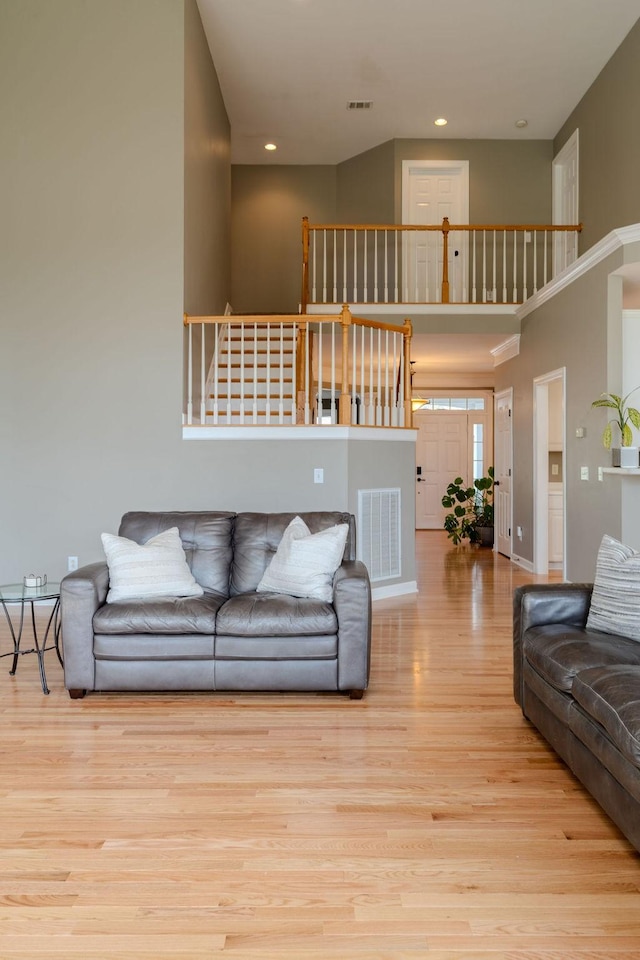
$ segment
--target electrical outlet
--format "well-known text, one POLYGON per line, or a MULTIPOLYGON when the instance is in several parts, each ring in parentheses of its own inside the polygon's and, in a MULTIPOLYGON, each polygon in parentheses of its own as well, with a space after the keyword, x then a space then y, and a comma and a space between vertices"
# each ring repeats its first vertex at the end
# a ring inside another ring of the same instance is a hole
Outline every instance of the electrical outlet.
POLYGON ((324 472, 323 468, 314 468, 314 484, 324 484, 324 472))
POLYGON ((67 566, 68 572, 72 572, 78 569, 78 556, 68 556, 67 566))

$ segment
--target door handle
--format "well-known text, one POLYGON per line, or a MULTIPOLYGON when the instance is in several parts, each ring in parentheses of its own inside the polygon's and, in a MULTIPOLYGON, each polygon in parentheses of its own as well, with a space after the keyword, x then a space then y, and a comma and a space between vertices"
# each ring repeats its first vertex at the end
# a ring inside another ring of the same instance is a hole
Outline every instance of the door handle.
POLYGON ((425 479, 421 477, 417 477, 416 480, 416 482, 426 482, 426 480, 425 479))
POLYGON ((494 487, 500 485, 500 481, 499 480, 495 480, 494 483, 494 487))

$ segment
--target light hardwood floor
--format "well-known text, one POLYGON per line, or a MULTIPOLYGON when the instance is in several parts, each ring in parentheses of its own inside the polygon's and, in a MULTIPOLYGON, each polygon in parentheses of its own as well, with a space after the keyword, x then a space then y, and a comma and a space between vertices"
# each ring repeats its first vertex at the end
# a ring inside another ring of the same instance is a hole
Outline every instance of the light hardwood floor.
MULTIPOLYGON (((535 579, 486 549, 450 547, 442 532, 418 533, 420 595, 375 603, 372 678, 365 700, 358 702, 334 695, 88 695, 83 701, 68 700, 54 655, 48 654, 50 697, 41 694, 34 656, 22 657, 16 678, 7 676, 9 659, 0 661, 2 728, 0 798, 0 959, 195 960, 225 956, 239 960, 402 960, 637 960, 640 956, 640 858, 521 715, 511 695, 511 595, 515 584, 535 579)), ((4 624, 0 636, 3 653, 8 647, 4 624)))

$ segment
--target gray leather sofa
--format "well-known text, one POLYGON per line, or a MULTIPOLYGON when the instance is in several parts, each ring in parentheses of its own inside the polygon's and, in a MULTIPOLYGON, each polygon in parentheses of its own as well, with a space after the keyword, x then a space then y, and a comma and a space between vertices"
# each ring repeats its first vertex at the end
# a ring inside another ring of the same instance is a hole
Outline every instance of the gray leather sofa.
POLYGON ((109 580, 107 563, 93 563, 65 576, 60 587, 65 685, 74 700, 89 691, 213 690, 236 691, 340 691, 360 700, 368 684, 370 659, 371 593, 366 566, 355 558, 355 521, 351 514, 338 512, 285 513, 179 512, 167 513, 135 512, 123 516, 118 534, 141 544, 168 528, 177 526, 191 572, 204 590, 204 596, 137 600, 106 604, 109 580), (341 522, 350 524, 343 560, 334 577, 332 602, 255 591, 291 519, 298 514, 306 522, 312 534, 341 522))
POLYGON ((524 714, 542 734, 636 849, 640 848, 640 642, 586 628, 592 589, 590 584, 536 584, 517 588, 514 593, 514 695, 524 714))

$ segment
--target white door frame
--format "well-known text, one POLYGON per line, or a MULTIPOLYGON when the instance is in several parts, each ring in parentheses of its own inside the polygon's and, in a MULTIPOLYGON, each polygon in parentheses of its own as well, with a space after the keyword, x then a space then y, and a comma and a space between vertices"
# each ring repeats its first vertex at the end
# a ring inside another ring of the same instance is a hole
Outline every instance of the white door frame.
MULTIPOLYGON (((513 556, 513 417, 511 416, 509 420, 510 436, 509 449, 510 457, 510 461, 508 465, 510 480, 509 509, 508 524, 509 532, 509 557, 513 556)), ((511 387, 494 394, 493 432, 494 442, 494 453, 493 462, 495 471, 496 459, 496 439, 498 435, 496 427, 496 412, 498 401, 507 398, 509 405, 509 409, 513 411, 513 388, 511 387)), ((496 504, 497 496, 494 488, 494 550, 498 553, 498 527, 495 523, 496 515, 496 504)))
MULTIPOLYGON (((534 423, 533 440, 533 570, 534 574, 547 574, 549 569, 549 550, 548 535, 549 513, 548 482, 549 414, 549 383, 556 380, 562 380, 562 448, 564 460, 566 448, 565 423, 566 419, 566 367, 562 367, 534 379, 533 384, 533 419, 534 423)), ((566 578, 566 508, 563 513, 563 565, 562 576, 566 578)), ((566 504, 566 463, 563 463, 562 479, 563 501, 566 504)))
MULTIPOLYGON (((579 129, 576 129, 552 161, 552 224, 558 224, 579 223, 579 129), (575 161, 576 171, 574 189, 568 202, 565 186, 565 169, 575 161)), ((567 261, 566 238, 562 238, 559 234, 554 233, 554 270, 556 274, 568 265, 567 261)), ((574 238, 575 248, 575 260, 578 254, 577 234, 574 238)))

